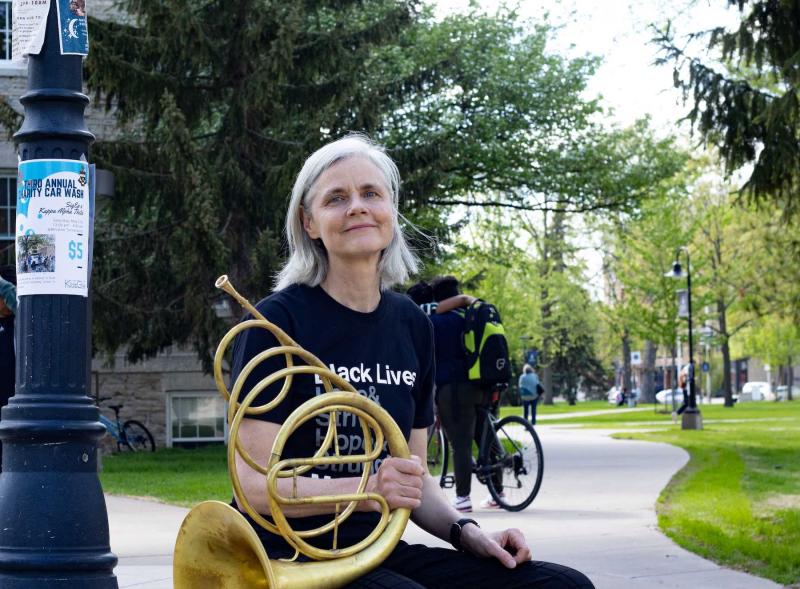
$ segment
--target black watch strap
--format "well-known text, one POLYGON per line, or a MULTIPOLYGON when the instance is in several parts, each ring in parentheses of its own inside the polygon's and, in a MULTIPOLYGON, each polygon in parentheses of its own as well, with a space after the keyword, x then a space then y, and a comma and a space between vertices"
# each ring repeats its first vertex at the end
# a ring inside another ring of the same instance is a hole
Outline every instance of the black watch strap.
POLYGON ((463 550, 461 543, 461 535, 463 527, 468 524, 473 524, 480 527, 475 520, 467 518, 462 518, 451 525, 450 532, 450 542, 455 549, 461 551, 463 550))

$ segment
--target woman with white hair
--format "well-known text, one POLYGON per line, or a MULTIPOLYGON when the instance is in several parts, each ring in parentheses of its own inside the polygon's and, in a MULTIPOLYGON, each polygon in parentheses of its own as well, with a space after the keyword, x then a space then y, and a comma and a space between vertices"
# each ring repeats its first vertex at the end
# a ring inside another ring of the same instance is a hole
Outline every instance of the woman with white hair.
MULTIPOLYGON (((453 509, 426 468, 427 427, 433 423, 434 360, 431 323, 411 299, 388 288, 406 280, 418 267, 400 228, 398 206, 400 181, 397 167, 383 150, 362 136, 351 135, 322 147, 308 158, 295 181, 287 213, 286 232, 290 253, 273 293, 258 304, 257 309, 361 392, 387 409, 407 438, 413 458, 383 457, 367 488, 384 496, 391 508, 412 508, 412 520, 433 535, 452 542, 457 550, 400 544, 382 564, 349 587, 509 587, 593 587, 581 573, 558 565, 533 561, 522 534, 514 529, 488 533, 453 509)), ((297 406, 323 392, 322 385, 310 376, 296 376, 286 399, 271 411, 243 420, 239 440, 256 461, 265 464, 281 423, 297 406)), ((355 492, 360 478, 362 464, 316 466, 308 477, 299 477, 296 493, 301 496, 355 492)), ((366 501, 338 530, 338 546, 353 545, 371 532, 379 518, 377 507, 366 501)), ((313 456, 327 429, 326 420, 309 420, 289 438, 283 457, 313 456)), ((243 333, 234 344, 234 377, 256 354, 277 343, 266 330, 252 329, 243 333)), ((236 465, 245 495, 258 511, 269 516, 264 477, 238 458, 236 465)), ((285 510, 295 530, 315 528, 329 521, 334 505, 310 505, 285 510)), ((360 425, 345 419, 337 429, 342 454, 364 450, 360 425)), ((282 539, 255 526, 270 557, 291 557, 295 552, 282 539)), ((245 391, 283 364, 277 360, 271 365, 262 362, 247 380, 245 391)), ((255 404, 267 402, 275 394, 275 387, 264 392, 255 404)), ((330 534, 313 542, 323 548, 332 546, 330 534)), ((284 479, 289 491, 293 482, 284 479)))

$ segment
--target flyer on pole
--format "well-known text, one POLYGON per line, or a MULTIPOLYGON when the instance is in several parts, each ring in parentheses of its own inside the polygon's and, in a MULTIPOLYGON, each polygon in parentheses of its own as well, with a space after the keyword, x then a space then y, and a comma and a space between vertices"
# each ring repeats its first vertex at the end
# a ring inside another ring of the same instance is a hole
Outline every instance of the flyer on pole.
POLYGON ((89 44, 86 11, 86 0, 56 0, 58 12, 60 50, 62 55, 88 55, 89 44))
POLYGON ((40 53, 44 42, 47 18, 50 6, 50 0, 14 0, 12 10, 12 33, 11 37, 12 47, 12 62, 17 63, 23 63, 25 57, 31 54, 35 55, 40 53))
POLYGON ((85 161, 49 159, 45 160, 31 160, 20 163, 17 189, 16 244, 17 287, 18 296, 42 294, 52 294, 88 296, 90 257, 90 165, 85 161))

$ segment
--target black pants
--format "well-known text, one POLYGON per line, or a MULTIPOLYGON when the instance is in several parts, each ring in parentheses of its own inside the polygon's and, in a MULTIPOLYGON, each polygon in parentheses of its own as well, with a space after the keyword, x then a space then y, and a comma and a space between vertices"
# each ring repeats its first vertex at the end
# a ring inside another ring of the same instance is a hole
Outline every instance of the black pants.
POLYGON ((536 399, 530 400, 522 400, 523 410, 523 417, 528 420, 534 425, 536 424, 536 415, 538 400, 538 396, 536 399))
POLYGON ((447 384, 437 390, 437 405, 442 424, 453 451, 453 467, 456 483, 456 495, 462 497, 470 496, 472 472, 472 440, 481 433, 476 431, 476 407, 484 402, 484 392, 478 385, 468 382, 447 384))
POLYGON ((513 569, 508 569, 494 559, 483 559, 450 549, 429 547, 421 545, 409 545, 401 541, 397 547, 381 566, 349 585, 347 589, 454 589, 480 589, 496 587, 506 589, 593 589, 593 585, 587 577, 574 569, 551 563, 533 561, 525 563, 513 569))

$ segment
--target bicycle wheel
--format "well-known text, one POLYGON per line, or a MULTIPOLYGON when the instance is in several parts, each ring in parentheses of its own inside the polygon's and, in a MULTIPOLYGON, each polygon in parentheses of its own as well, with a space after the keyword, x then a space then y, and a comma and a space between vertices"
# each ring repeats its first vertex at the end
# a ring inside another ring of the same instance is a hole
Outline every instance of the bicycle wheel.
POLYGON ((439 479, 439 484, 442 489, 454 489, 455 485, 455 479, 454 474, 449 473, 450 450, 449 441, 442 427, 441 431, 442 435, 442 456, 441 471, 439 479))
POLYGON ((129 420, 124 423, 122 428, 123 438, 126 446, 132 451, 155 451, 156 448, 153 436, 143 424, 136 420, 129 420))
POLYGON ((542 482, 544 461, 541 444, 533 426, 526 420, 519 416, 507 416, 495 424, 496 437, 488 454, 490 476, 486 477, 485 481, 492 497, 500 506, 509 511, 519 511, 527 507, 537 495, 542 482))
POLYGON ((440 424, 434 423, 429 429, 428 435, 427 458, 428 469, 434 473, 438 473, 443 461, 444 445, 444 435, 440 424))

